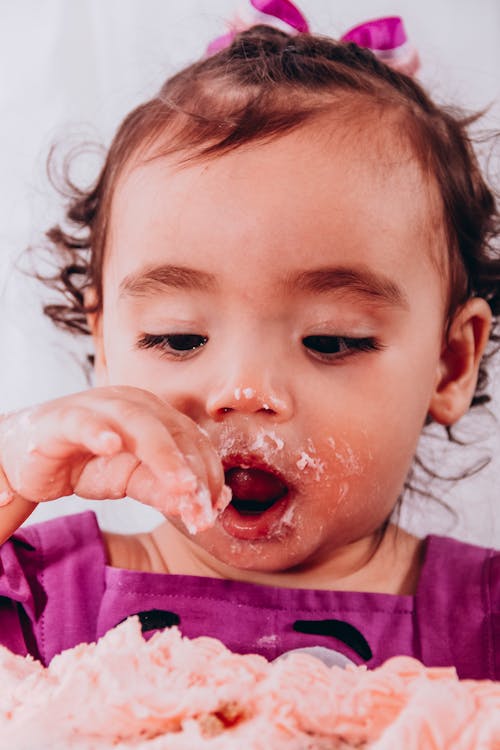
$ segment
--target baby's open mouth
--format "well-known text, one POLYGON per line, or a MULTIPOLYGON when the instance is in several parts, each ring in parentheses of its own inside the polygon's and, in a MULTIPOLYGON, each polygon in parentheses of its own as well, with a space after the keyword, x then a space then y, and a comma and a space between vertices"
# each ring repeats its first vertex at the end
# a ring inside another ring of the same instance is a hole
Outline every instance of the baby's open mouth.
POLYGON ((241 515, 254 515, 262 513, 267 510, 288 493, 288 487, 279 477, 267 470, 256 468, 247 468, 240 466, 235 466, 225 471, 225 482, 231 489, 233 497, 231 504, 241 515))

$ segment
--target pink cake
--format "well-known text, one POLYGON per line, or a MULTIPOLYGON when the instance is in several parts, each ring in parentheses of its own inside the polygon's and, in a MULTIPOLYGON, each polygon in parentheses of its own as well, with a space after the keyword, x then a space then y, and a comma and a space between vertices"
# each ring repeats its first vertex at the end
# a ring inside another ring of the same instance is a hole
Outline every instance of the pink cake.
POLYGON ((500 747, 500 683, 458 680, 453 668, 427 668, 410 657, 393 658, 377 669, 327 667, 320 661, 304 653, 293 653, 271 664, 258 655, 235 655, 213 638, 184 639, 176 628, 156 634, 148 641, 143 640, 137 618, 131 618, 91 645, 82 644, 55 657, 47 669, 32 659, 16 656, 0 646, 0 747, 12 750, 99 750, 107 748, 146 750, 317 750, 355 748, 418 750, 449 748, 455 750, 492 750, 500 747))

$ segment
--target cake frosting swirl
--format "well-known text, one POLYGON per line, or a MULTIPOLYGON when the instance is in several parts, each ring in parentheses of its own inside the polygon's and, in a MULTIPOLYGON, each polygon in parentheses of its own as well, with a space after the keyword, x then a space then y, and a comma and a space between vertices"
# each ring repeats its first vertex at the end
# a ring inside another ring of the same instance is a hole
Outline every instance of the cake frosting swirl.
POLYGON ((22 750, 68 750, 102 750, 109 748, 147 750, 221 750, 241 748, 248 750, 332 750, 352 748, 423 750, 441 748, 461 750, 500 748, 500 683, 458 679, 454 668, 427 668, 411 657, 395 657, 373 671, 363 667, 330 667, 307 653, 292 653, 272 663, 260 656, 234 654, 219 641, 206 637, 187 639, 175 627, 157 633, 147 641, 143 638, 138 619, 134 616, 112 630, 95 644, 81 644, 54 657, 47 669, 30 657, 17 656, 0 646, 0 747, 22 750))

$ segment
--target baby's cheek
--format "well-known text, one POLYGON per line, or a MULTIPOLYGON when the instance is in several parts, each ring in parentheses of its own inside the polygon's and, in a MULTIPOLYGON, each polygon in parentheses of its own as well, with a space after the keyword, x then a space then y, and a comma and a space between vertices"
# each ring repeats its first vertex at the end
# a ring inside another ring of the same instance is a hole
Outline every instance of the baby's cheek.
POLYGON ((339 519, 344 516, 355 523, 355 516, 380 516, 380 522, 389 515, 397 499, 397 493, 388 468, 383 450, 378 445, 378 450, 370 445, 362 432, 358 432, 351 440, 345 436, 328 434, 315 441, 309 440, 298 453, 295 462, 297 480, 306 492, 324 499, 324 506, 330 516, 335 515, 339 519))
MULTIPOLYGON (((363 436, 355 442, 343 436, 334 436, 330 433, 318 439, 308 439, 304 445, 300 447, 294 459, 294 467, 299 481, 305 480, 329 485, 333 487, 352 479, 361 477, 370 471, 373 460, 373 454, 363 436)), ((346 494, 345 486, 340 494, 346 494)))
POLYGON ((368 443, 363 435, 360 441, 337 440, 328 464, 328 475, 332 482, 332 495, 337 497, 337 511, 342 512, 355 523, 355 519, 362 524, 366 523, 371 529, 382 523, 391 515, 401 494, 408 471, 408 467, 411 457, 404 442, 392 445, 381 436, 379 440, 368 443))

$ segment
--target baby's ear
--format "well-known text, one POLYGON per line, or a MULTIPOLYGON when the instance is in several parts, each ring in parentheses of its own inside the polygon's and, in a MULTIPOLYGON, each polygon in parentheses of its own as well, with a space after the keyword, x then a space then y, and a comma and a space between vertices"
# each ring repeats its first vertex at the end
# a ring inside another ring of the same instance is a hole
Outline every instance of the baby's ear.
MULTIPOLYGON (((103 386, 108 384, 107 368, 105 355, 104 351, 102 329, 102 314, 97 312, 87 312, 87 322, 93 339, 94 347, 94 381, 96 386, 103 386)), ((84 302, 87 309, 94 307, 97 299, 97 296, 94 288, 88 288, 84 294, 84 302)))
POLYGON ((436 375, 436 383, 428 414, 437 422, 444 425, 451 425, 460 419, 467 411, 475 392, 480 361, 489 338, 492 316, 488 303, 483 298, 472 298, 461 307, 452 320, 442 351, 436 375))

